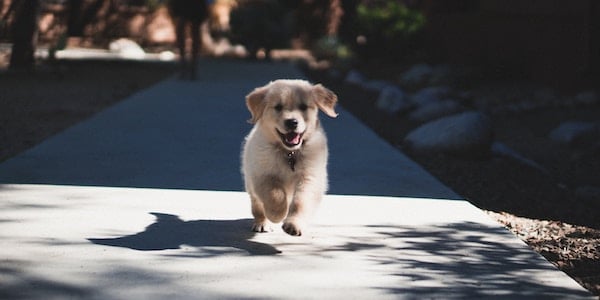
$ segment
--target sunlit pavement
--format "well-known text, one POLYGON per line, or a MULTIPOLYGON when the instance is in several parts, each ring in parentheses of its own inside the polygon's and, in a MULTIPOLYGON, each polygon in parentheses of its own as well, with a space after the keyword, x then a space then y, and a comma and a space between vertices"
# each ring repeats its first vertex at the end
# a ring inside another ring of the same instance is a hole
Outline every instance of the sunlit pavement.
POLYGON ((471 204, 462 199, 368 129, 340 107, 338 119, 321 118, 330 140, 330 194, 325 198, 314 221, 301 238, 288 236, 276 225, 272 233, 252 234, 249 199, 243 191, 238 162, 241 141, 250 128, 243 98, 249 91, 274 79, 303 77, 289 64, 234 61, 202 61, 199 81, 189 82, 169 79, 141 92, 0 165, 0 298, 55 299, 74 298, 97 299, 233 298, 360 299, 441 299, 494 297, 512 299, 540 298, 545 299, 592 298, 584 289, 471 204))

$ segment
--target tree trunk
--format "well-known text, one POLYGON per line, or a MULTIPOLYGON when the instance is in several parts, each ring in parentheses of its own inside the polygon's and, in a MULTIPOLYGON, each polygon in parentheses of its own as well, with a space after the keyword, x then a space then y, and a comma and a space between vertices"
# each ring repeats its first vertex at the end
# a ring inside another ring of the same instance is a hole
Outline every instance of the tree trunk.
POLYGON ((18 1, 14 10, 15 16, 15 20, 12 26, 12 38, 13 44, 11 54, 9 69, 14 70, 33 70, 35 65, 35 60, 34 56, 37 44, 38 32, 39 8, 40 0, 14 0, 18 1))
POLYGON ((68 9, 67 32, 67 36, 72 37, 79 37, 83 36, 83 25, 81 24, 80 19, 82 12, 82 7, 83 3, 82 0, 68 0, 68 9))

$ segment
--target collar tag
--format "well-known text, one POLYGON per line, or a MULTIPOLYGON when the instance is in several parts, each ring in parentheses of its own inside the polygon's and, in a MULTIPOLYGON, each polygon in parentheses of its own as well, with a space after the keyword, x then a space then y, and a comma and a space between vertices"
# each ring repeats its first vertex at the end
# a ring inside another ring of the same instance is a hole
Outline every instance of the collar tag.
POLYGON ((293 172, 294 171, 295 171, 296 156, 296 152, 294 151, 292 151, 287 153, 287 160, 288 164, 293 172))

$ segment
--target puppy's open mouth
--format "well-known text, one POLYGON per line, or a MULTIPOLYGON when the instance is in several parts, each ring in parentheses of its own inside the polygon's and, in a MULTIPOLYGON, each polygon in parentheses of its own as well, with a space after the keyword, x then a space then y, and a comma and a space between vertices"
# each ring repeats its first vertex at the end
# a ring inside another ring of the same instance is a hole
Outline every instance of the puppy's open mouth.
POLYGON ((278 129, 277 132, 281 138, 282 141, 284 145, 291 148, 296 147, 302 143, 302 141, 303 133, 291 132, 285 133, 281 133, 278 129))

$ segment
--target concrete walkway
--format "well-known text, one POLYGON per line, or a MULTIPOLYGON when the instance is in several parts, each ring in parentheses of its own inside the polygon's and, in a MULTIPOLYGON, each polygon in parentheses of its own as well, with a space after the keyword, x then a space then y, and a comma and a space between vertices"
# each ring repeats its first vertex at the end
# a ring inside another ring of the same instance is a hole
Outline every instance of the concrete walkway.
POLYGON ((241 140, 250 129, 243 97, 252 89, 276 78, 302 78, 301 74, 288 64, 229 61, 202 61, 200 81, 192 82, 167 80, 137 94, 0 165, 0 299, 28 298, 138 299, 260 298, 319 299, 421 299, 425 298, 594 299, 585 290, 472 205, 461 198, 341 109, 338 119, 321 118, 330 140, 330 194, 325 198, 312 225, 302 237, 291 237, 279 230, 264 235, 250 232, 251 217, 248 197, 243 192, 238 163, 241 140))

